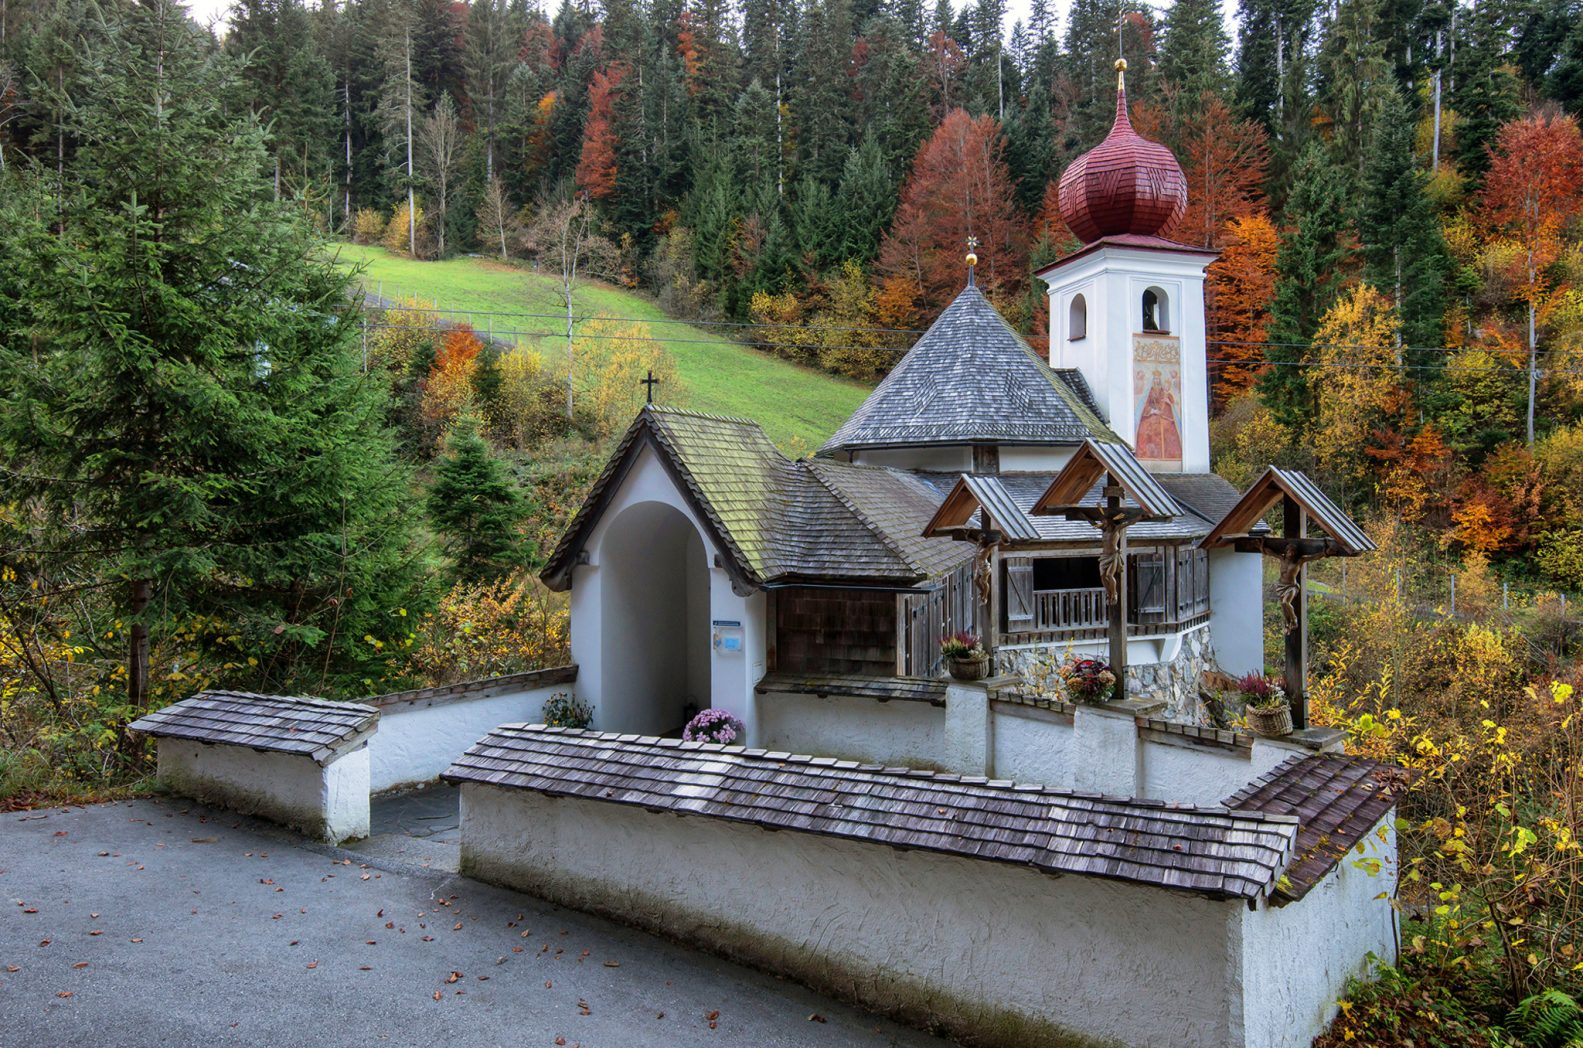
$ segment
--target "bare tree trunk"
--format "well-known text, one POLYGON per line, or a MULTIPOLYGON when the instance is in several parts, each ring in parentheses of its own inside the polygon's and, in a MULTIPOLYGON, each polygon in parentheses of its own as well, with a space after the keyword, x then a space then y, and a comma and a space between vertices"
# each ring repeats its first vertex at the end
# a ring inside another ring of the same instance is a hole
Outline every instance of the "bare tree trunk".
POLYGON ((128 700, 133 709, 142 710, 147 706, 150 651, 149 636, 147 626, 142 617, 146 611, 151 599, 152 587, 150 580, 141 579, 130 582, 130 610, 132 621, 129 638, 128 659, 128 700))
POLYGON ((415 210, 415 195, 413 177, 413 147, 411 81, 411 46, 409 29, 406 34, 406 137, 407 159, 406 169, 409 225, 409 253, 416 259, 415 210))
POLYGON ((343 189, 343 215, 349 228, 354 224, 351 207, 351 190, 353 170, 349 84, 349 79, 343 79, 343 127, 345 170, 343 189))

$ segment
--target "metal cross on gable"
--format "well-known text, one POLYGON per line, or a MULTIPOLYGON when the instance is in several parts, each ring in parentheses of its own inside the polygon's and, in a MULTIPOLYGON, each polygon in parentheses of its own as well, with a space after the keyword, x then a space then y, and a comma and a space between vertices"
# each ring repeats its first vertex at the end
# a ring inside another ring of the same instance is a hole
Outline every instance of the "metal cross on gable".
POLYGON ((649 370, 646 378, 639 381, 647 387, 647 404, 653 404, 654 388, 660 380, 653 376, 652 370, 649 370))

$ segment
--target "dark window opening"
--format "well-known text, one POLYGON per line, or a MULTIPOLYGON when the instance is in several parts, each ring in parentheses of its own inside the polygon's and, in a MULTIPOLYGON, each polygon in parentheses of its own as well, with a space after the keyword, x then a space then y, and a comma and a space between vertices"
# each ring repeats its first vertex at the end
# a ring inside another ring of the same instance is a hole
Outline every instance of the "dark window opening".
POLYGON ((1142 301, 1142 330, 1146 332, 1156 332, 1161 330, 1159 311, 1159 297, 1153 289, 1148 289, 1143 292, 1142 301))
POLYGON ((1099 562, 1097 557, 1053 557, 1033 560, 1034 589, 1040 591, 1098 588, 1102 585, 1099 573, 1099 562))

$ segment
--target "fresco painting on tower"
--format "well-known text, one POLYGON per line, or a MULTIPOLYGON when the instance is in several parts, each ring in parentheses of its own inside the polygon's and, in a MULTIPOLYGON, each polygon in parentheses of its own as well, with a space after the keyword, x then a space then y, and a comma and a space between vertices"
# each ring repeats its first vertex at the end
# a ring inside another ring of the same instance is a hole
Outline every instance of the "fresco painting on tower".
POLYGON ((1135 335, 1134 342, 1135 452, 1140 461, 1150 469, 1179 471, 1182 465, 1181 364, 1178 340, 1169 336, 1135 335))

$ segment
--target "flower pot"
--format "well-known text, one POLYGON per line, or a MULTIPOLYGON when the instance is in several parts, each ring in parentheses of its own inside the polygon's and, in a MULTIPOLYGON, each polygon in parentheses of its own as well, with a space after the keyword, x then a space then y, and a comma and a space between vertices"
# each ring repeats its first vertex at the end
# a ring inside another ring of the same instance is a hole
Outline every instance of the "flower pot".
POLYGON ((951 657, 947 659, 948 670, 952 678, 963 681, 972 681, 983 680, 989 676, 991 662, 990 657, 986 654, 973 658, 951 657))
POLYGON ((1291 734, 1293 727, 1290 704, 1284 702, 1274 706, 1247 706, 1245 712, 1249 728, 1256 735, 1267 738, 1278 738, 1291 734))

